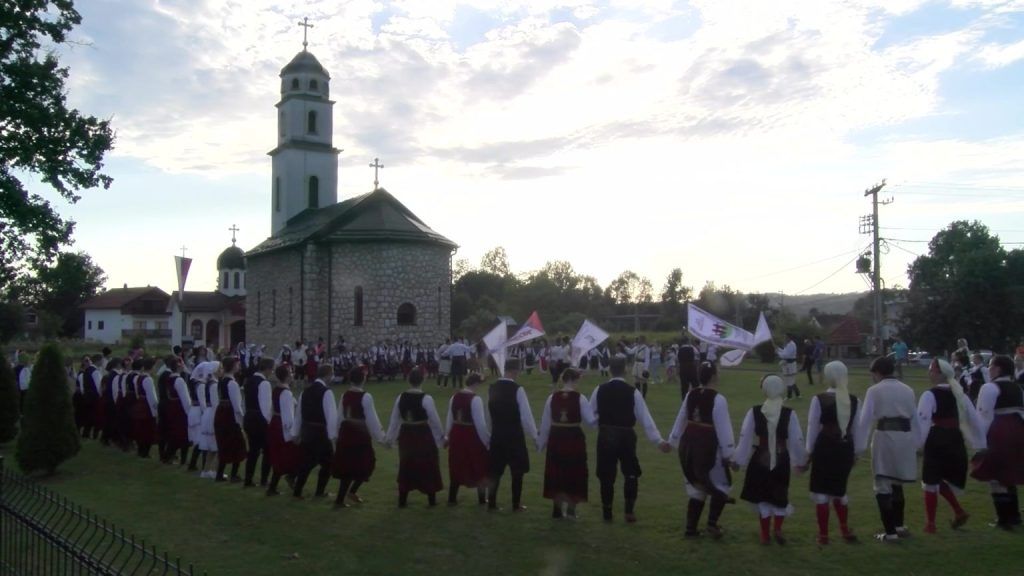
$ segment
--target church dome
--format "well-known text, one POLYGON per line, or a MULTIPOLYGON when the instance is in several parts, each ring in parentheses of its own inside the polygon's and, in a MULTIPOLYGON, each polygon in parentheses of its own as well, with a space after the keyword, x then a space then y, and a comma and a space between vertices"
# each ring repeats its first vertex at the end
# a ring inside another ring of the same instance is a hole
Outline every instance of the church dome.
POLYGON ((312 53, 304 50, 298 53, 281 71, 281 75, 303 73, 317 73, 325 76, 329 76, 326 70, 312 53))
POLYGON ((223 251, 217 259, 217 270, 234 269, 246 270, 245 256, 243 251, 234 244, 223 251))

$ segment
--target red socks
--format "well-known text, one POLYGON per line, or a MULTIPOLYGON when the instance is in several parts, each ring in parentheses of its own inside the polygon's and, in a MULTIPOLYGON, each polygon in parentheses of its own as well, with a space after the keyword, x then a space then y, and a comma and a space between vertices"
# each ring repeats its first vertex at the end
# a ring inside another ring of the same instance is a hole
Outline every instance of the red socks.
POLYGON ((934 492, 926 491, 924 493, 924 498, 926 517, 926 526, 925 530, 928 531, 930 527, 934 531, 938 494, 934 492))
POLYGON ((785 520, 785 516, 773 516, 773 529, 775 533, 781 532, 784 520, 785 520))
POLYGON ((766 544, 770 543, 770 523, 771 517, 759 517, 760 523, 761 543, 766 544))
POLYGON ((829 518, 830 512, 828 503, 816 504, 816 513, 819 530, 819 535, 822 536, 827 537, 829 533, 829 518))
POLYGON ((962 516, 964 512, 953 490, 946 484, 942 482, 939 492, 950 505, 957 516, 962 516))
POLYGON ((848 521, 848 506, 837 499, 832 501, 836 512, 841 532, 845 536, 849 534, 848 521))

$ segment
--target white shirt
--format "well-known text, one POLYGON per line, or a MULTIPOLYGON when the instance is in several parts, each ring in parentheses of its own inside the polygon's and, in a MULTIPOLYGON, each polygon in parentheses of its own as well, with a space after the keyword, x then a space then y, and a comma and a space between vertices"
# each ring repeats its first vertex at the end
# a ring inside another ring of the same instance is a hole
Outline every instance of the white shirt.
POLYGON ((291 441, 299 436, 299 431, 295 426, 296 421, 295 416, 297 403, 291 391, 288 388, 284 389, 279 397, 279 404, 278 408, 282 423, 282 433, 283 437, 286 442, 291 441))
POLYGON ((780 359, 785 360, 795 360, 797 356, 797 348, 796 344, 792 339, 786 342, 783 348, 777 349, 777 353, 780 359))
POLYGON ((19 375, 18 382, 19 390, 24 392, 28 390, 31 376, 32 369, 32 365, 26 365, 22 370, 19 375))
POLYGON ((149 405, 153 418, 157 417, 158 411, 158 399, 152 377, 148 374, 141 373, 136 377, 142 379, 141 386, 145 392, 146 400, 149 405))
POLYGON ((258 386, 258 403, 261 414, 267 423, 269 423, 273 415, 272 398, 272 385, 264 376, 258 386))
MULTIPOLYGON (((640 423, 649 441, 656 445, 660 445, 664 441, 652 417, 641 393, 639 390, 634 390, 634 415, 638 423, 640 423)), ((598 392, 602 386, 599 385, 594 391, 590 399, 591 406, 595 419, 599 421, 600 408, 598 405, 598 392)), ((616 380, 624 382, 623 378, 612 378, 609 383, 616 380)))
MULTIPOLYGON (((477 435, 485 447, 490 448, 490 434, 487 425, 484 408, 483 401, 476 393, 466 390, 461 390, 455 394, 472 394, 473 398, 471 401, 471 416, 477 435)), ((445 431, 449 437, 454 423, 454 417, 452 407, 455 396, 454 394, 449 402, 445 431)))
MULTIPOLYGON (((540 428, 537 440, 537 447, 538 451, 544 450, 547 444, 549 438, 552 425, 551 408, 551 401, 554 394, 548 396, 542 414, 540 428)), ((580 394, 579 399, 581 419, 582 423, 592 428, 597 426, 597 419, 593 411, 590 403, 583 394, 580 394)))
POLYGON ((447 354, 451 357, 457 357, 461 356, 464 357, 469 356, 472 351, 470 347, 460 342, 453 342, 447 349, 447 354))
MULTIPOLYGON (((979 417, 979 436, 987 441, 987 434, 990 427, 995 416, 995 405, 998 399, 1000 392, 999 386, 995 382, 1004 381, 1010 381, 1009 377, 999 377, 996 381, 987 383, 982 386, 980 390, 977 402, 977 413, 979 417)), ((1024 411, 1018 410, 1020 417, 1024 420, 1024 411)))
MULTIPOLYGON (((386 437, 378 416, 375 409, 375 405, 372 396, 367 392, 362 395, 361 404, 365 417, 365 424, 369 433, 373 439, 379 443, 385 443, 386 437)), ((342 404, 343 398, 339 402, 338 408, 339 420, 339 430, 338 435, 339 439, 341 435, 341 428, 340 424, 344 422, 346 418, 342 404)), ((351 390, 361 391, 363 389, 352 387, 351 390)))
MULTIPOLYGON (((712 410, 712 419, 717 438, 720 455, 725 459, 732 459, 735 449, 735 441, 728 410, 727 399, 721 394, 716 394, 712 410)), ((686 410, 690 393, 688 393, 682 404, 669 437, 669 441, 674 447, 678 447, 681 439, 685 433, 688 421, 686 410)))
MULTIPOLYGON (((338 418, 337 405, 332 391, 324 383, 322 379, 316 379, 313 384, 319 383, 326 388, 322 401, 322 407, 325 418, 325 422, 328 438, 332 441, 337 440, 338 428, 338 418)), ((295 410, 295 417, 294 428, 297 437, 301 433, 302 419, 302 408, 295 410)), ((301 407, 301 394, 298 402, 301 407)))
POLYGON ((186 414, 191 410, 191 396, 187 385, 183 378, 176 375, 174 378, 173 386, 175 390, 183 409, 186 414))
POLYGON ((228 396, 232 406, 236 421, 240 426, 243 422, 245 409, 240 387, 236 380, 232 376, 227 385, 228 396))
MULTIPOLYGON (((796 411, 791 409, 789 422, 787 426, 787 448, 789 452, 791 468, 805 465, 807 456, 805 449, 805 443, 796 411)), ((735 463, 741 466, 747 466, 754 452, 755 423, 754 410, 750 409, 746 414, 741 428, 739 441, 733 459, 735 463)))
MULTIPOLYGON (((428 419, 428 424, 434 436, 436 445, 442 447, 444 440, 444 435, 441 423, 432 397, 419 390, 409 390, 408 392, 423 394, 422 403, 422 407, 426 411, 428 419)), ((392 444, 397 441, 402 423, 399 403, 401 399, 401 393, 395 401, 389 424, 386 440, 387 444, 392 444)))
MULTIPOLYGON (((92 372, 92 384, 98 396, 101 392, 101 371, 97 369, 92 372)), ((87 373, 85 372, 79 374, 77 378, 79 392, 84 394, 86 382, 84 380, 87 373)))

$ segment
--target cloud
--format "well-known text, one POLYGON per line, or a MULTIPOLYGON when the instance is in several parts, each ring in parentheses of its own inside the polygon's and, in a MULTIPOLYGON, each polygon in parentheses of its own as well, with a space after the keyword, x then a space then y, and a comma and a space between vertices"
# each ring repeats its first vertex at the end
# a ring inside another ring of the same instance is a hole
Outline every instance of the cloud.
POLYGON ((1024 39, 1018 42, 1003 44, 987 44, 982 46, 976 57, 989 69, 994 69, 1008 66, 1024 59, 1024 39))

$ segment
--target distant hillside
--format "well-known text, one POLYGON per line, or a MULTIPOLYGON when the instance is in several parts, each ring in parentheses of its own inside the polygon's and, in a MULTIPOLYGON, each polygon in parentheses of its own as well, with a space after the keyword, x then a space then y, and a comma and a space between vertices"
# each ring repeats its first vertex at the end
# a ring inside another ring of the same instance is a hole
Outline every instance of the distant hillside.
POLYGON ((773 306, 783 305, 786 309, 791 311, 799 317, 807 315, 812 308, 817 308, 821 313, 832 314, 846 314, 851 312, 856 301, 867 294, 867 292, 856 292, 854 293, 830 294, 812 294, 795 296, 772 293, 767 294, 773 306))

